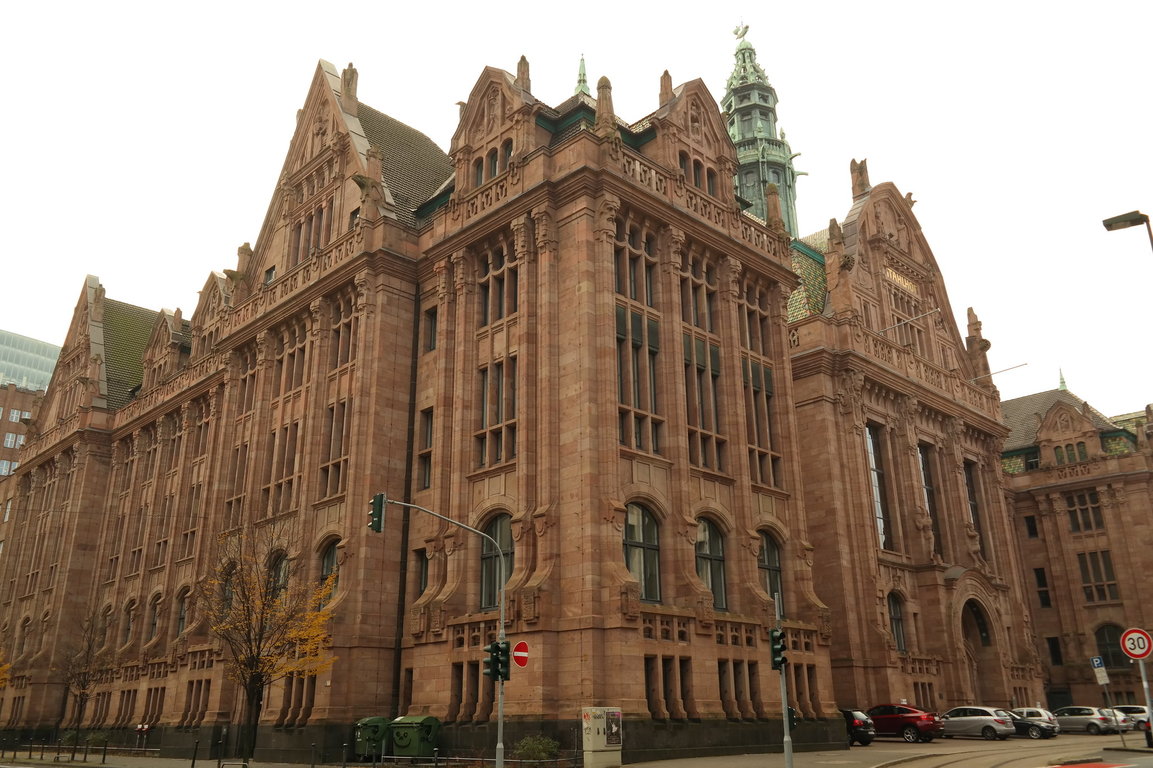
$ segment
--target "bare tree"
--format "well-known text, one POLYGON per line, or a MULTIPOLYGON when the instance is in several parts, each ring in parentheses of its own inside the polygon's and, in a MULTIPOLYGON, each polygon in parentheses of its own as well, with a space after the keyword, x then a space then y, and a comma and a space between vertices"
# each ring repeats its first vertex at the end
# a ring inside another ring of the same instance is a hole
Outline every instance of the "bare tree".
POLYGON ((101 673, 108 665, 108 655, 103 649, 103 629, 99 618, 91 616, 81 621, 79 633, 72 636, 71 641, 61 649, 62 659, 59 668, 63 676, 67 691, 73 700, 72 726, 78 733, 82 724, 87 704, 101 673))
POLYGON ((270 684, 291 674, 316 675, 330 668, 335 659, 327 649, 329 615, 324 607, 335 585, 335 573, 323 582, 310 581, 287 554, 285 544, 268 525, 245 534, 226 535, 220 539, 220 557, 214 572, 200 583, 198 601, 210 633, 223 648, 226 673, 242 689, 246 703, 238 747, 242 757, 252 758, 265 688, 270 684))

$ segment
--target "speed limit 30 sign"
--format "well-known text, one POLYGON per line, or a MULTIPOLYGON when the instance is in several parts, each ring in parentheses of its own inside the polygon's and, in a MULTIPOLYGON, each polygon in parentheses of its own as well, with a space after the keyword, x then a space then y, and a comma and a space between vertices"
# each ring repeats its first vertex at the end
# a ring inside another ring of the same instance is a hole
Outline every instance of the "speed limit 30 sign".
POLYGON ((1120 641, 1123 652, 1132 659, 1141 660, 1149 658, 1153 650, 1153 639, 1144 629, 1132 628, 1125 631, 1121 636, 1120 641))

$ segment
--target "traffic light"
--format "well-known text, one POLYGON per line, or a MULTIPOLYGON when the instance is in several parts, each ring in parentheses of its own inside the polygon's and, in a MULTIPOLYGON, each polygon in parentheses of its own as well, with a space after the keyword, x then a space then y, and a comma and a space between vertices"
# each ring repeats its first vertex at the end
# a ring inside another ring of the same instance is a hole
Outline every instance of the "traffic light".
POLYGON ((370 504, 369 521, 368 527, 373 531, 378 533, 382 532, 384 512, 385 505, 387 504, 387 496, 383 493, 378 493, 372 497, 370 504))
POLYGON ((787 663, 787 659, 785 655, 786 649, 786 643, 784 630, 779 629, 770 629, 771 658, 771 667, 775 670, 781 670, 787 663))
POLYGON ((797 714, 797 710, 793 707, 789 705, 788 709, 789 727, 790 731, 795 730, 800 722, 797 714))
POLYGON ((483 649, 490 655, 482 661, 484 666, 483 674, 495 680, 510 680, 510 647, 507 641, 501 642, 495 641, 483 649))

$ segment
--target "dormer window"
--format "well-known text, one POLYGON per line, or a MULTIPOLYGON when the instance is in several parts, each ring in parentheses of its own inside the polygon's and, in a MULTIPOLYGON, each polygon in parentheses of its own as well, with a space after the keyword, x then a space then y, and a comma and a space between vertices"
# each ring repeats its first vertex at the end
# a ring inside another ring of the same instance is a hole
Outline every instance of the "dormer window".
POLYGON ((484 163, 483 159, 479 158, 474 161, 474 184, 477 188, 482 185, 484 181, 484 163))
POLYGON ((501 170, 505 172, 509 168, 513 151, 513 143, 511 139, 509 139, 502 144, 501 157, 502 155, 501 170))
POLYGON ((263 285, 267 286, 271 284, 275 280, 276 274, 276 267, 272 266, 265 270, 263 281, 263 285))
POLYGON ((496 176, 499 170, 498 163, 498 153, 496 149, 492 149, 488 154, 488 177, 490 180, 496 176))

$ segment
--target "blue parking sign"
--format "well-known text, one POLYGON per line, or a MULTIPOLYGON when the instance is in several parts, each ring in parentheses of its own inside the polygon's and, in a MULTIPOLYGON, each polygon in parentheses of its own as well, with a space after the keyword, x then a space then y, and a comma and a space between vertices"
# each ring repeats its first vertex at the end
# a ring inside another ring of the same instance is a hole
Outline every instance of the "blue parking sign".
POLYGON ((1094 668, 1104 668, 1103 657, 1099 656, 1091 656, 1091 666, 1094 668))

